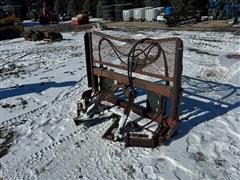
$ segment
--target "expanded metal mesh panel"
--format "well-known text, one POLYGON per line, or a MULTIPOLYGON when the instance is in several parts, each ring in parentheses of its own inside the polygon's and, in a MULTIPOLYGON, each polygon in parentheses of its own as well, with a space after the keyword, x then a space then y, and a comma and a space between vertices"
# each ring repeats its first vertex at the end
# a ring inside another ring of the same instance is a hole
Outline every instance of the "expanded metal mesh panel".
POLYGON ((176 56, 176 39, 172 40, 170 40, 164 41, 166 40, 159 41, 159 43, 162 49, 161 53, 158 59, 152 63, 142 69, 142 71, 154 73, 152 74, 159 74, 168 77, 174 77, 174 71, 176 56))
POLYGON ((126 42, 114 40, 108 38, 106 39, 111 41, 105 41, 107 40, 102 38, 105 38, 98 35, 93 34, 92 37, 93 52, 94 60, 101 60, 104 62, 111 63, 113 64, 126 66, 127 64, 127 58, 129 51, 132 47, 132 44, 126 42), (101 42, 101 46, 100 44, 101 42))
POLYGON ((145 72, 145 74, 153 75, 161 77, 161 76, 171 78, 175 77, 175 64, 178 60, 178 49, 181 44, 179 38, 170 38, 155 40, 151 40, 147 39, 140 42, 137 40, 127 40, 108 36, 98 33, 92 33, 92 41, 93 55, 94 61, 99 61, 103 63, 107 63, 120 66, 124 68, 129 69, 128 64, 133 64, 131 69, 132 71, 140 74, 145 72))

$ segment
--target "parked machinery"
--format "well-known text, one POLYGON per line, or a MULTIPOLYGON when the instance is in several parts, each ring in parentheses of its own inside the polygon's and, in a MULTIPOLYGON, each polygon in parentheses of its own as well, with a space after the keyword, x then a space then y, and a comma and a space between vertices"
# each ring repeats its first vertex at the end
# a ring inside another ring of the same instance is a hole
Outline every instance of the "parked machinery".
POLYGON ((0 10, 0 40, 14 38, 19 37, 23 31, 24 30, 22 25, 21 22, 20 18, 16 17, 17 16, 13 13, 14 14, 9 14, 3 10, 1 8, 0 10))
POLYGON ((21 11, 23 3, 22 0, 4 0, 6 1, 2 1, 2 9, 6 12, 12 13, 14 12, 16 16, 20 18, 21 20, 22 16, 22 11, 21 11))
POLYGON ((175 0, 168 0, 170 1, 165 1, 166 5, 168 2, 171 7, 172 7, 173 11, 171 14, 166 15, 167 23, 167 25, 172 26, 178 25, 190 20, 192 20, 195 22, 197 22, 201 20, 201 16, 206 15, 208 14, 208 10, 209 4, 208 0, 201 0, 203 1, 195 0, 179 0, 173 1, 175 0))
POLYGON ((39 22, 42 24, 57 23, 59 22, 59 18, 58 13, 53 12, 52 9, 53 11, 54 1, 52 0, 45 0, 44 2, 43 0, 42 8, 40 12, 39 22))
POLYGON ((40 13, 39 22, 42 24, 57 23, 59 22, 59 18, 58 13, 53 12, 46 10, 48 9, 43 8, 40 13))

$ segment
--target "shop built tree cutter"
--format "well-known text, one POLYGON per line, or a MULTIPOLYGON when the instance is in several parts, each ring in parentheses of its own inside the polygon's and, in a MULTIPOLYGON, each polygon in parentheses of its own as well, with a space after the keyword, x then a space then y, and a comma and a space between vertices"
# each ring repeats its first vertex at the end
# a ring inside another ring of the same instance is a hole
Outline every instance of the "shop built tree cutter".
POLYGON ((103 106, 104 102, 108 102, 112 105, 120 107, 124 110, 122 114, 111 126, 102 137, 112 140, 125 140, 127 146, 155 147, 172 137, 179 127, 179 117, 182 91, 181 86, 183 43, 179 38, 171 38, 157 39, 145 38, 140 40, 115 37, 98 32, 87 32, 84 37, 85 43, 85 49, 88 85, 90 89, 86 91, 82 94, 82 99, 78 104, 78 116, 75 120, 76 124, 80 122, 83 115, 93 121, 97 119, 92 116, 103 111, 106 106, 103 106), (133 120, 129 122, 129 116, 130 112, 137 114, 140 118, 149 120, 144 124, 137 123, 133 120), (153 121, 158 127, 153 130, 145 128, 153 121))

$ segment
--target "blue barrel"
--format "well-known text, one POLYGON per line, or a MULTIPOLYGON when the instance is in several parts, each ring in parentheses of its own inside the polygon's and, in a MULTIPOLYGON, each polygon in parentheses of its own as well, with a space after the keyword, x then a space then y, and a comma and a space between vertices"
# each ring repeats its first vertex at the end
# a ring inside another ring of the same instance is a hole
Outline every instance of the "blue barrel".
POLYGON ((172 14, 172 7, 166 7, 165 10, 165 15, 168 16, 172 14))

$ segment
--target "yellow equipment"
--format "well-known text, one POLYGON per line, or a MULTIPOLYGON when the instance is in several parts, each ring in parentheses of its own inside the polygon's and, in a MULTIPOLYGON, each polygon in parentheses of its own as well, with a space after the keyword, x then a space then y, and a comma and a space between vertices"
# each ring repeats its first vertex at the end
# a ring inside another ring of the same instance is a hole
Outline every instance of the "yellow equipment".
POLYGON ((24 29, 21 22, 20 18, 16 17, 16 15, 14 13, 10 15, 5 12, 4 10, 0 9, 0 40, 16 38, 17 37, 19 37, 24 30, 24 29))

